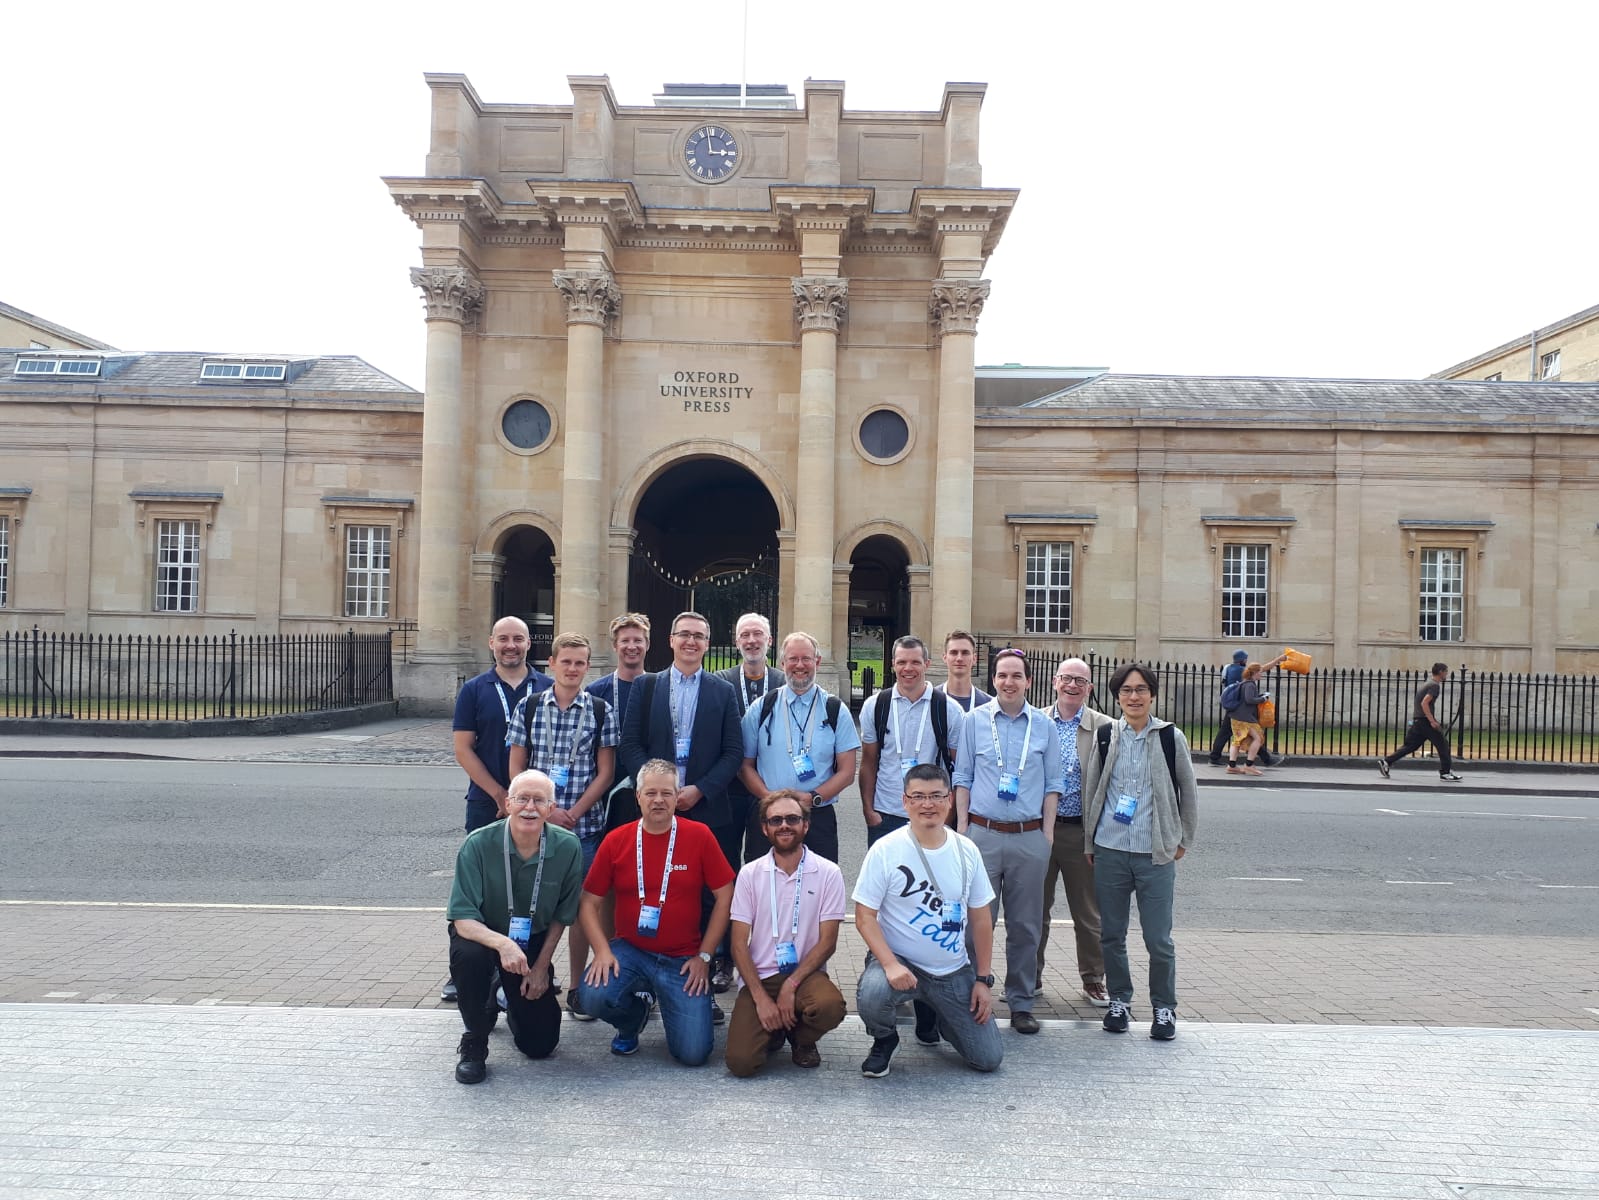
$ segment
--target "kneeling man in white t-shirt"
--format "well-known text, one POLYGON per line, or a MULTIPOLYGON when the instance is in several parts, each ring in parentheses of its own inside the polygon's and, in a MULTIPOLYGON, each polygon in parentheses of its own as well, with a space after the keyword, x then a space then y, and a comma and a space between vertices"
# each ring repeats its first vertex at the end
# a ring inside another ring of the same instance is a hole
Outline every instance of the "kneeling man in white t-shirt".
POLYGON ((977 846, 945 825, 953 803, 948 777, 937 763, 924 763, 910 768, 903 781, 903 799, 910 822, 869 847, 854 892, 857 927, 871 952, 857 989, 857 1011, 875 1042, 861 1069, 864 1077, 886 1077, 899 1040, 895 1027, 895 1007, 902 1000, 916 998, 936 1011, 940 1032, 968 1066, 981 1071, 996 1070, 1003 1058, 1003 1045, 991 1012, 992 903, 995 896, 977 846), (965 948, 968 929, 974 946, 970 959, 965 948))

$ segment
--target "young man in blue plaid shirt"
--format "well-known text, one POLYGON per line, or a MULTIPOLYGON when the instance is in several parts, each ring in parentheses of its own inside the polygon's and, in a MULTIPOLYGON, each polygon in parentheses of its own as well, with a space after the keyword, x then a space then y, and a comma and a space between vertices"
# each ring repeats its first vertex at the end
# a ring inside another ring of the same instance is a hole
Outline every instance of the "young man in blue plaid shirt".
MULTIPOLYGON (((606 819, 605 801, 613 780, 620 725, 614 706, 582 690, 592 651, 588 639, 579 633, 561 633, 554 639, 548 667, 555 680, 551 689, 524 699, 514 712, 506 733, 512 778, 528 768, 542 771, 554 781, 557 805, 547 820, 576 834, 582 847, 585 878, 604 834, 606 819)), ((585 1019, 576 1006, 576 983, 587 966, 589 945, 581 929, 574 925, 568 937, 572 987, 567 1006, 580 1019, 585 1019)))

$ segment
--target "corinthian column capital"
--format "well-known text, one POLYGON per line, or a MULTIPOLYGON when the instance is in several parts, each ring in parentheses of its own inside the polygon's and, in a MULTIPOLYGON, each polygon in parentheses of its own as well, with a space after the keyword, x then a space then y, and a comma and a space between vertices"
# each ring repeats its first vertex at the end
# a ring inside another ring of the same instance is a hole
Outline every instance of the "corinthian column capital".
POLYGON ((420 267, 410 269, 411 283, 423 290, 427 320, 441 319, 466 324, 475 317, 483 302, 485 290, 481 282, 472 273, 461 267, 420 267))
POLYGON ((612 275, 604 271, 571 271, 557 270, 552 273, 554 285, 562 294, 566 302, 568 325, 588 324, 606 327, 620 314, 621 293, 612 275))
POLYGON ((986 280, 940 279, 933 281, 929 302, 929 318, 939 337, 952 333, 975 334, 977 322, 990 290, 990 282, 986 280))
POLYGON ((800 323, 802 332, 816 330, 836 333, 840 331, 847 311, 848 280, 832 277, 794 277, 792 283, 796 316, 800 323))

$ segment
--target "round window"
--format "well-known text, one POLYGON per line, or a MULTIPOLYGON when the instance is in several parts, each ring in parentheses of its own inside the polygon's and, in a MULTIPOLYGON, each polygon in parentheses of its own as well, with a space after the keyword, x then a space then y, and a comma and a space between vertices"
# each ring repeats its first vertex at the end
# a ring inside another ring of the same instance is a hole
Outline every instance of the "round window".
POLYGON ((547 409, 537 401, 524 399, 511 404, 505 411, 502 418, 502 431, 506 439, 511 445, 524 450, 534 450, 541 446, 549 439, 552 426, 551 416, 547 409))
POLYGON ((863 419, 859 428, 859 442, 864 453, 871 458, 881 460, 892 460, 898 458, 907 448, 910 438, 910 428, 902 415, 890 409, 881 409, 870 413, 863 419))

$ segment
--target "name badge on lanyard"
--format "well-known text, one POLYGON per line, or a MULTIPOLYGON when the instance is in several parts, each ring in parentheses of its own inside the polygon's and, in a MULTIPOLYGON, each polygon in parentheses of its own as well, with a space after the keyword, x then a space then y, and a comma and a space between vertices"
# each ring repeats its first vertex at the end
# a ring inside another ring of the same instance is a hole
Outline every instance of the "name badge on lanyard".
POLYGON ((547 842, 545 831, 541 829, 538 857, 528 916, 515 915, 514 896, 514 878, 511 861, 511 838, 508 818, 504 827, 503 848, 509 919, 508 935, 525 951, 529 946, 533 929, 532 922, 536 914, 544 867, 547 842))
POLYGON ((636 829, 636 858, 638 897, 641 905, 637 924, 637 934, 642 937, 653 937, 657 935, 671 876, 676 834, 678 829, 677 818, 673 816, 663 869, 663 874, 657 905, 644 905, 645 893, 643 858, 643 821, 638 821, 636 829))
MULTIPOLYGON (((888 693, 890 709, 890 731, 895 743, 895 750, 899 757, 902 780, 918 762, 919 749, 929 721, 932 704, 943 699, 936 692, 926 691, 925 698, 927 703, 915 732, 908 740, 902 737, 899 716, 898 695, 896 691, 888 693)), ((914 703, 907 701, 907 707, 914 707, 914 703)), ((939 748, 935 747, 935 756, 939 748)))
POLYGON ((991 730, 998 773, 997 796, 1001 801, 1012 802, 1018 800, 1021 777, 1029 754, 1032 726, 1031 716, 1024 704, 1022 714, 1026 727, 1020 758, 1013 771, 1008 772, 997 724, 997 711, 991 712, 990 717, 991 730))
POLYGON ((913 842, 927 877, 928 885, 935 895, 941 919, 941 932, 960 933, 964 926, 964 898, 968 894, 970 885, 969 864, 958 843, 953 843, 947 840, 945 845, 952 846, 961 867, 961 884, 960 899, 952 900, 946 898, 927 857, 919 842, 913 842))
POLYGON ((775 960, 779 974, 791 974, 798 967, 797 938, 806 854, 802 848, 801 856, 794 878, 794 902, 788 940, 784 940, 779 918, 777 895, 781 871, 774 858, 771 875, 770 901, 773 937, 776 943, 775 960))
POLYGON ((817 773, 810 751, 813 734, 812 722, 820 696, 820 689, 812 689, 811 701, 804 720, 800 727, 801 744, 797 752, 794 746, 794 724, 793 707, 797 696, 793 697, 786 709, 785 724, 785 738, 791 764, 798 782, 806 783, 816 778, 817 773))

